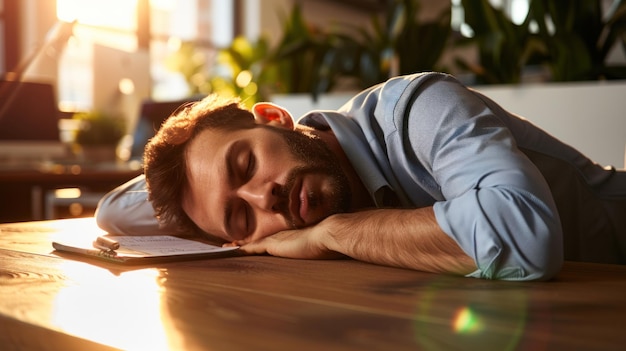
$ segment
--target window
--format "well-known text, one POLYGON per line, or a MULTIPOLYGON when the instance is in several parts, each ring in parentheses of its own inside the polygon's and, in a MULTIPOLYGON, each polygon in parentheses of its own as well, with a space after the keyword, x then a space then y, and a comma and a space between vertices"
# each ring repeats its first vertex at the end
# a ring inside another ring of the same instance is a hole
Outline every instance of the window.
POLYGON ((180 72, 173 71, 165 64, 184 42, 193 42, 206 61, 210 60, 215 51, 214 42, 217 35, 230 35, 228 41, 232 40, 233 14, 233 1, 213 0, 57 0, 57 15, 60 20, 68 21, 77 20, 74 30, 74 35, 68 42, 59 64, 59 96, 61 109, 66 111, 111 108, 116 107, 133 116, 141 99, 148 97, 161 100, 173 100, 187 97, 188 87, 180 72), (220 18, 220 27, 213 27, 216 18, 220 18), (145 14, 138 11, 143 6, 148 9, 145 14), (147 38, 141 39, 141 33, 148 33, 147 38))
POLYGON ((16 33, 19 26, 19 17, 17 1, 0 0, 0 72, 7 72, 17 66, 18 62, 18 57, 19 47, 16 33))
POLYGON ((0 72, 7 72, 8 70, 6 66, 5 51, 6 42, 7 42, 5 35, 6 31, 6 23, 5 19, 6 17, 4 5, 4 0, 0 0, 0 57, 0 72))

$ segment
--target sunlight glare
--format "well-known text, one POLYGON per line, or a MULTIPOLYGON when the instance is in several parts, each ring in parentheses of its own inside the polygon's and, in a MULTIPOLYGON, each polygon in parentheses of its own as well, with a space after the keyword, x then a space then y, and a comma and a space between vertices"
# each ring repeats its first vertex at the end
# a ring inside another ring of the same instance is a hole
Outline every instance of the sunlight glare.
POLYGON ((176 6, 175 0, 150 0, 150 4, 152 8, 158 9, 164 11, 172 11, 176 6))
POLYGON ((71 199, 79 198, 81 195, 81 189, 79 188, 63 188, 61 189, 56 189, 54 192, 56 198, 71 199))
POLYGON ((238 87, 243 88, 247 86, 252 80, 252 73, 248 70, 243 70, 237 75, 236 79, 236 83, 238 87))
POLYGON ((128 78, 124 78, 120 80, 118 84, 118 88, 121 93, 125 95, 132 95, 135 91, 135 86, 133 80, 132 80, 128 78))
POLYGON ((100 26, 131 30, 136 28, 136 20, 137 0, 57 0, 57 16, 59 20, 70 22, 76 20, 80 23, 89 25, 100 26))
POLYGON ((529 0, 513 0, 510 4, 511 19, 515 24, 520 25, 524 22, 528 14, 529 10, 529 0))
POLYGON ((67 261, 62 268, 67 277, 67 282, 79 282, 80 284, 69 284, 58 292, 53 309, 53 321, 66 332, 89 340, 125 350, 164 350, 172 346, 168 339, 167 331, 170 327, 165 324, 167 319, 161 317, 161 302, 162 288, 159 283, 160 271, 156 269, 144 269, 126 272, 116 275, 106 270, 83 264, 67 261))

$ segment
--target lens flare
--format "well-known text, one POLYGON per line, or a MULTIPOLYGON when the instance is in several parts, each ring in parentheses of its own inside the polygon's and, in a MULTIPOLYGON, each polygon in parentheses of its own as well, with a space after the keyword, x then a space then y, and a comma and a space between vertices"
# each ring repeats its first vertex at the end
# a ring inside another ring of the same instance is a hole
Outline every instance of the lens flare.
POLYGON ((474 284, 460 285, 458 279, 468 278, 447 277, 441 276, 434 279, 427 285, 421 286, 414 316, 414 336, 419 348, 427 351, 457 349, 476 349, 509 351, 517 349, 522 342, 525 330, 534 326, 528 323, 529 298, 527 293, 509 283, 491 282, 485 283, 478 281, 474 284))
POLYGON ((469 307, 462 307, 457 313, 453 321, 453 330, 457 333, 461 333, 463 334, 481 332, 482 328, 481 322, 479 316, 469 307))

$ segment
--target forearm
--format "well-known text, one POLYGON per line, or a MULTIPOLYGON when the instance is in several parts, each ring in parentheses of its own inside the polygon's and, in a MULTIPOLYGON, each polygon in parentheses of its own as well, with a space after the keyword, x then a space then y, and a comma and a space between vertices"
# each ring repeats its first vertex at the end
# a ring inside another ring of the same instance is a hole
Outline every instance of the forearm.
POLYGON ((322 230, 320 234, 328 250, 339 252, 358 260, 379 264, 431 272, 461 274, 468 274, 476 270, 476 266, 472 258, 465 254, 455 241, 443 232, 437 223, 432 207, 417 209, 382 209, 335 215, 328 218, 318 225, 322 230))

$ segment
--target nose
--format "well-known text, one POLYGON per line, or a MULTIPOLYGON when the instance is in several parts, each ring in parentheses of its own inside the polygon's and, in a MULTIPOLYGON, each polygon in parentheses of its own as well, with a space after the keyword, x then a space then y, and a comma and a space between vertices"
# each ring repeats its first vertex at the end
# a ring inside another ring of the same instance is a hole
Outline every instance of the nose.
POLYGON ((279 189, 280 185, 272 182, 265 182, 261 184, 248 183, 238 189, 238 193, 239 197, 248 202, 250 206, 255 207, 261 210, 266 211, 274 212, 278 211, 279 193, 279 189))

